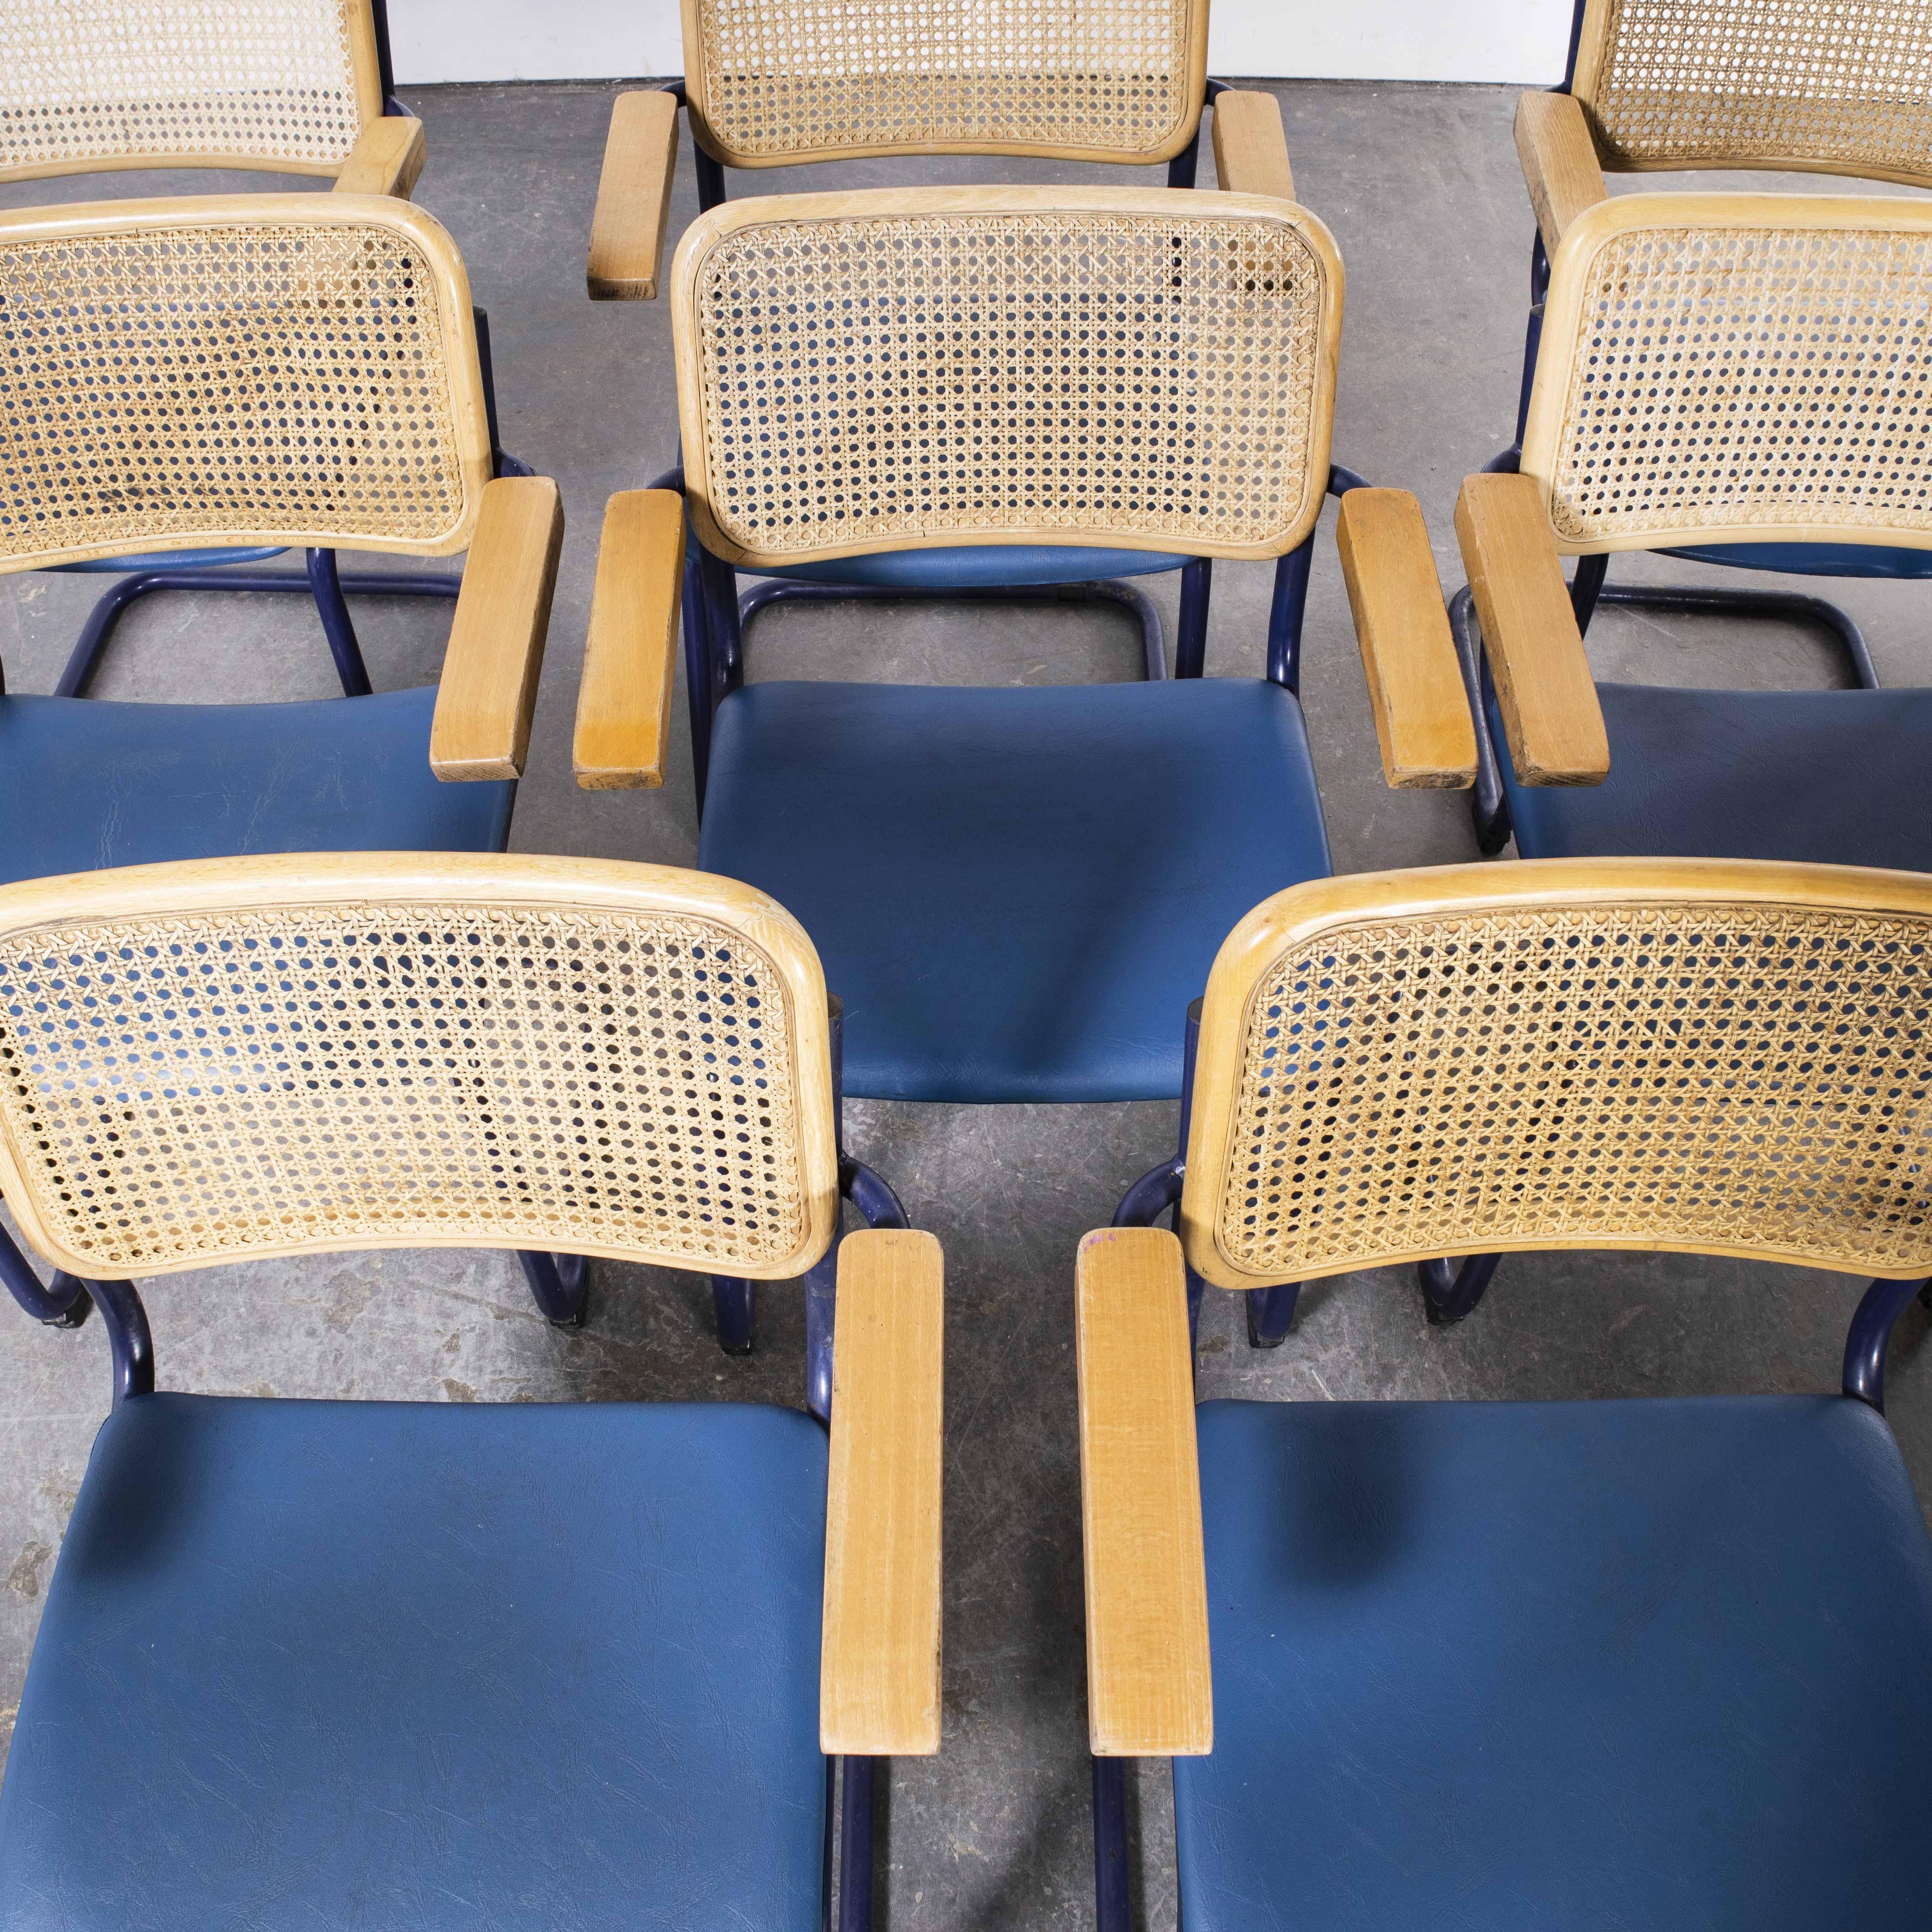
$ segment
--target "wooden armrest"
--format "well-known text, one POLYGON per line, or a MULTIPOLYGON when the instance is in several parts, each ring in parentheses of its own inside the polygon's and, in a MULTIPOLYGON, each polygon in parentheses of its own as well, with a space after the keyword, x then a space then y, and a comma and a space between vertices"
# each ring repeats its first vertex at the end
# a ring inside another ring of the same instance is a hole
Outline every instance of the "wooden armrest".
POLYGON ((1448 623, 1426 525, 1416 499, 1406 490, 1358 488, 1342 496, 1337 530, 1338 548, 1370 694, 1386 780, 1394 788, 1460 788, 1474 782, 1477 754, 1474 727, 1448 623))
POLYGON ((838 1250, 821 1666, 821 1748, 826 1754, 880 1756, 934 1754, 939 1749, 943 1408, 943 1259, 938 1242, 927 1232, 874 1230, 848 1235, 838 1250))
POLYGON ((1211 134, 1218 184, 1224 191, 1264 195, 1292 201, 1294 186, 1280 104, 1272 94, 1257 90, 1230 89, 1220 92, 1211 105, 1211 134))
POLYGON ((1514 126, 1516 146, 1546 252, 1553 260, 1564 232, 1586 209, 1607 198, 1608 192, 1592 134, 1580 104, 1570 94, 1528 92, 1520 98, 1514 126))
POLYGON ((410 117, 384 116, 365 124, 333 184, 335 191, 386 196, 408 200, 419 178, 427 159, 426 140, 422 122, 410 117))
POLYGON ((514 778, 522 775, 564 528, 558 486, 548 478, 497 478, 486 486, 465 568, 442 670, 431 731, 430 761, 438 778, 452 781, 514 778))
POLYGON ((1455 523, 1518 781, 1530 785, 1590 785, 1602 783, 1610 769, 1609 748, 1600 706, 1537 482, 1522 475, 1479 474, 1466 478, 1459 496, 1455 523))
POLYGON ((572 760, 578 782, 585 790, 658 787, 664 781, 678 638, 686 533, 683 498, 674 490, 621 492, 609 499, 602 530, 578 699, 572 760))
POLYGON ((586 276, 587 292, 592 300, 651 300, 656 297, 678 143, 677 98, 660 89, 621 94, 614 104, 592 224, 586 276))
POLYGON ((1088 1234, 1080 1246, 1076 1276, 1090 1747, 1094 1756, 1205 1755, 1213 1747, 1212 1693, 1191 1358, 1180 1243, 1164 1229, 1108 1229, 1088 1234))

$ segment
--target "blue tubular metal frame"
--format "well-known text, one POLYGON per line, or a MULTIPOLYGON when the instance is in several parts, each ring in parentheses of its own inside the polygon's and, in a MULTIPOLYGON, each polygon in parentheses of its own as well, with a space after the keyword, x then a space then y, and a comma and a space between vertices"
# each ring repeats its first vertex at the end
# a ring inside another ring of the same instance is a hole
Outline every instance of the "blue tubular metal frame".
MULTIPOLYGON (((434 573, 340 572, 334 550, 310 548, 302 572, 250 570, 218 563, 135 568, 118 579, 91 610, 56 686, 56 695, 82 698, 123 614, 136 600, 156 592, 182 590, 307 595, 314 602, 344 695, 367 695, 371 688, 345 595, 454 599, 460 594, 461 577, 434 573)), ((501 448, 488 316, 480 308, 473 312, 494 476, 530 476, 533 470, 501 448)), ((98 572, 94 566, 51 566, 56 572, 98 572)), ((386 56, 386 30, 378 9, 378 44, 386 56)))

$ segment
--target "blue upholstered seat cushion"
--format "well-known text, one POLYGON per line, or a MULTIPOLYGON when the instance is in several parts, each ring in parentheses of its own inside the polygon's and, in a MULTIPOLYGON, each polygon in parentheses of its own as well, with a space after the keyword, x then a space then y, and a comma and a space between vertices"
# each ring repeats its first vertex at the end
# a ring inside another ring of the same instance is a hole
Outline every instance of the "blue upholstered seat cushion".
POLYGON ((1064 584, 1162 572, 1180 568, 1192 560, 1185 555, 1076 546, 981 545, 908 549, 793 566, 764 573, 791 580, 863 585, 923 592, 1064 584))
POLYGON ((5 1932, 476 1932, 482 1927, 574 1932, 819 1932, 825 1790, 817 1714, 826 1453, 822 1430, 801 1413, 737 1406, 394 1404, 211 1398, 162 1394, 131 1400, 103 1427, 51 1586, 0 1793, 0 1927, 5 1932))
POLYGON ((1516 782, 1495 706, 1489 713, 1520 851, 1524 856, 1613 856, 1744 857, 1932 870, 1932 690, 1753 692, 1688 690, 1606 683, 1598 686, 1611 756, 1610 775, 1598 788, 1530 788, 1516 782))
POLYGON ((1905 1932, 1927 1923, 1925 1794, 1932 1786, 1932 1548, 1898 1448, 1878 1415, 1840 1396, 1552 1403, 1205 1404, 1198 1414, 1216 1708, 1213 1754, 1174 1762, 1182 1922, 1190 1932, 1414 1932, 1750 1928, 1753 1932, 1905 1932))
POLYGON ((1699 546, 1670 550, 1666 554, 1693 560, 1749 569, 1823 577, 1916 579, 1932 576, 1932 550, 1843 543, 1761 543, 1699 546))
POLYGON ((506 839, 515 788, 510 782, 440 783, 429 767, 428 744, 436 694, 434 687, 355 698, 266 705, 160 705, 20 695, 0 696, 0 881, 190 857, 322 850, 500 850, 506 839))
POLYGON ((860 1096, 973 1102, 1108 1100, 1178 1096, 1186 1006, 1202 992, 1214 953, 1236 920, 1270 893, 1329 870, 1326 842, 1300 707, 1286 690, 1259 680, 1186 680, 1079 687, 971 688, 776 682, 748 686, 727 698, 717 715, 699 864, 762 887, 802 921, 844 1006, 845 1090, 860 1096))

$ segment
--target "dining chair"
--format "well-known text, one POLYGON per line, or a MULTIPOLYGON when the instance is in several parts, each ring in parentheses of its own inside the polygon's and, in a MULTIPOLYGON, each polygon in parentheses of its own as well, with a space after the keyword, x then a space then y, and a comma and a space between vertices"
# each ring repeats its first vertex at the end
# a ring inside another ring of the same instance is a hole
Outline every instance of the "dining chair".
MULTIPOLYGON (((251 195, 88 206, 0 216, 0 574, 127 557, 158 544, 303 547, 342 683, 343 699, 248 704, 122 703, 82 698, 86 638, 55 694, 0 692, 0 883, 160 861, 320 850, 501 851, 526 752, 563 525, 557 488, 549 478, 497 474, 466 273, 449 237, 430 217, 392 197, 251 195), (338 545, 424 558, 470 552, 462 573, 427 579, 455 603, 440 681, 373 694, 335 570, 338 545)), ((534 1292, 555 1319, 581 1318, 582 1263, 529 1256, 534 1292)), ((88 1301, 70 1277, 43 1292, 20 1269, 9 1282, 38 1317, 66 1324, 85 1317, 88 1301)))
MULTIPOLYGON (((1721 7, 1666 8, 1648 0, 1576 0, 1564 80, 1555 89, 1520 97, 1514 136, 1538 229, 1532 244, 1530 299, 1514 448, 1524 446, 1553 262, 1564 233, 1584 212, 1609 197, 1605 173, 1733 170, 1796 171, 1932 187, 1932 90, 1928 90, 1924 23, 1911 10, 1815 7, 1800 0, 1739 0, 1721 7)), ((1915 578, 1932 573, 1922 551, 1850 544, 1837 537, 1766 542, 1755 538, 1674 547, 1670 554, 1728 568, 1827 578, 1915 578)), ((1828 600, 1787 589, 1750 591, 1714 586, 1601 584, 1600 602, 1679 614, 1783 619, 1824 629, 1855 665, 1866 648, 1856 621, 1828 600)))
POLYGON ((1932 215, 1921 202, 1894 199, 1673 194, 1623 196, 1594 206, 1568 230, 1556 257, 1522 452, 1465 482, 1456 519, 1470 587, 1451 608, 1480 747, 1474 806, 1483 848, 1495 852, 1513 835, 1524 857, 1634 854, 1785 859, 1926 869, 1932 792, 1918 746, 1932 722, 1932 690, 1880 688, 1868 651, 1852 638, 1844 669, 1854 689, 1711 690, 1595 680, 1582 645, 1612 554, 1645 550, 1700 556, 1732 547, 1832 546, 1886 574, 1914 574, 1932 554, 1916 375, 1932 314, 1932 215), (1561 558, 1576 560, 1566 586, 1561 558))
MULTIPOLYGON (((1220 187, 1293 200, 1293 180, 1279 104, 1263 90, 1232 88, 1206 77, 1208 0, 1054 0, 1026 10, 948 0, 684 0, 685 78, 662 88, 620 94, 614 106, 590 245, 586 283, 592 300, 650 300, 658 293, 682 106, 691 124, 701 212, 726 201, 726 167, 748 170, 880 157, 996 155, 1120 165, 1166 164, 1169 187, 1194 186, 1204 104, 1208 106, 1220 187)), ((900 554, 854 557, 807 578, 769 578, 744 593, 743 620, 776 602, 896 602, 940 596, 990 603, 1036 601, 1042 587, 1124 609, 1140 626, 1144 675, 1164 676, 1167 644, 1160 611, 1134 579, 1176 571, 1184 560, 1145 550, 1086 551, 1058 546, 940 559, 900 554)))
POLYGON ((1921 1796, 1932 1770, 1932 1542, 1882 1406, 1888 1338, 1932 1264, 1926 1173, 1932 1074, 1932 879, 1900 872, 1762 862, 1606 859, 1431 868, 1307 883, 1258 906, 1228 937, 1202 1000, 1175 1234, 1135 1211, 1082 1243, 1076 1283, 1088 1696, 1100 1932, 1134 1923, 1125 1816, 1130 1760, 1172 1758, 1180 1920, 1193 1932, 1478 1924, 1504 1932, 1562 1924, 1910 1927, 1923 1917, 1921 1796), (1498 1253, 1580 1249, 1690 1253, 1873 1278, 1850 1322, 1838 1392, 1556 1401, 1194 1402, 1191 1328, 1204 1282, 1250 1294, 1446 1254, 1480 1271, 1498 1253))
POLYGON ((939 1748, 942 1258, 877 1178, 840 1152, 833 1011, 810 942, 783 909, 744 886, 668 867, 486 854, 313 854, 168 863, 0 886, 0 1183, 28 1244, 88 1282, 113 1346, 115 1388, 48 1592, 0 1792, 0 1925, 8 1932, 307 1923, 454 1932, 478 1924, 733 1925, 822 1932, 835 1870, 841 1932, 862 1932, 871 1918, 872 1794, 879 1760, 939 1748), (429 1290, 448 1248, 566 1248, 645 1267, 798 1280, 808 1330, 805 1408, 704 1402, 442 1402, 215 1397, 160 1388, 137 1281, 236 1262, 380 1248, 418 1250, 385 1279, 429 1290), (840 1239, 842 1194, 876 1224, 840 1239))
POLYGON ((660 487, 612 498, 603 533, 574 740, 578 780, 589 788, 662 783, 681 604, 704 868, 759 885, 800 917, 845 1000, 848 1090, 869 1097, 983 1102, 1172 1097, 1182 1072, 1172 1015, 1200 986, 1222 934, 1248 904, 1330 864, 1297 688, 1304 602, 1324 498, 1341 496, 1338 537, 1391 784, 1429 787, 1468 783, 1474 752, 1426 530, 1406 493, 1372 489, 1329 460, 1342 266, 1322 224, 1292 203, 1197 191, 1072 188, 888 190, 733 202, 699 219, 680 245, 671 288, 686 466, 660 487), (735 573, 845 568, 848 559, 1014 554, 1042 544, 1080 551, 1158 546, 1186 556, 1178 674, 1154 683, 998 688, 747 681, 735 573), (1264 675, 1204 676, 1211 569, 1217 559, 1260 560, 1275 566, 1264 675))
POLYGON ((26 180, 106 170, 207 167, 333 177, 338 190, 409 197, 427 157, 422 124, 394 98, 386 0, 5 0, 0 5, 0 181, 26 180))

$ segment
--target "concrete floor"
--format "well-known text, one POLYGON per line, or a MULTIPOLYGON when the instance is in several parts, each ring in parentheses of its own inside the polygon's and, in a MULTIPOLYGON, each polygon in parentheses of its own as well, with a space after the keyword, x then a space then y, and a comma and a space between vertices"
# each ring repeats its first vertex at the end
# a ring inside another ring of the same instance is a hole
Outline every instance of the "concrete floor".
MULTIPOLYGON (((1075 1244, 1173 1141, 1169 1106, 987 1108, 854 1103, 849 1138, 946 1246, 949 1306, 944 1751, 892 1772, 881 1894, 892 1932, 1082 1925, 1091 1912, 1070 1286, 1075 1244)), ((571 780, 568 734, 603 501, 670 466, 676 437, 667 312, 661 305, 592 306, 584 296, 584 255, 612 88, 560 86, 411 90, 431 153, 416 199, 452 229, 492 320, 506 443, 562 484, 569 523, 536 730, 512 841, 520 849, 690 862, 696 834, 687 768, 656 794, 583 794, 571 780)), ((1349 276, 1335 458, 1422 499, 1447 586, 1460 583, 1450 515, 1458 482, 1508 440, 1514 417, 1531 223, 1510 137, 1513 89, 1298 82, 1280 86, 1299 193, 1335 232, 1349 276)), ((539 1322, 513 1264, 494 1254, 388 1254, 212 1270, 146 1290, 164 1386, 206 1391, 464 1400, 725 1398, 802 1402, 802 1324, 794 1297, 769 1291, 759 1354, 728 1361, 710 1341, 708 1298, 696 1280, 599 1264, 589 1328, 562 1335, 539 1322)), ((1210 1298, 1202 1324, 1201 1393, 1296 1399, 1567 1396, 1832 1389, 1857 1282, 1828 1275, 1688 1258, 1577 1255, 1511 1263, 1479 1314, 1455 1330, 1430 1331, 1404 1274, 1336 1279, 1305 1292, 1295 1334, 1274 1354, 1250 1353, 1233 1299, 1210 1298)), ((100 1326, 60 1335, 0 1311, 0 1748, 3 1750, 51 1567, 108 1394, 100 1326)), ((1045 606, 1035 614, 777 612, 755 632, 752 674, 1015 684, 1131 676, 1136 640, 1119 619, 1045 606)), ((1385 790, 1332 542, 1330 510, 1310 596, 1304 694, 1338 871, 1474 858, 1462 797, 1385 790)), ((140 699, 323 696, 332 689, 328 656, 305 608, 268 601, 173 598, 130 617, 98 693, 140 699)), ((1782 687, 1833 681, 1835 667, 1808 634, 1608 613, 1590 638, 1599 669, 1633 679, 1782 687)), ((16 577, 0 590, 0 657, 14 691, 50 691, 91 593, 84 580, 16 577)), ((755 183, 766 190, 923 181, 1099 179, 1073 166, 959 160, 778 172, 755 183)), ((362 635, 378 688, 434 680, 447 615, 400 604, 368 609, 362 635)), ((1216 577, 1210 672, 1258 673, 1269 578, 1264 566, 1222 565, 1216 577)), ((1891 1413, 1922 1496, 1932 1496, 1932 1366, 1916 1307, 1894 1345, 1891 1413)), ((1927 681, 1908 586, 1846 588, 1886 682, 1927 681)), ((1138 1786, 1148 1924, 1173 1924, 1171 1817, 1164 1768, 1146 1768, 1138 1786)), ((11 206, 216 188, 208 177, 141 176, 22 184, 0 193, 11 206)), ((670 238, 696 212, 687 146, 670 238)), ((1681 567, 1644 562, 1618 574, 1659 578, 1681 567)))

